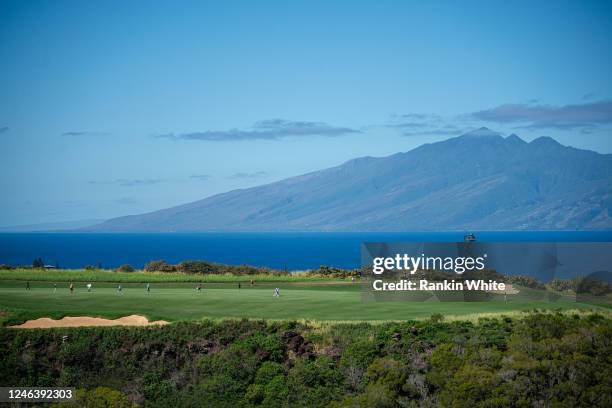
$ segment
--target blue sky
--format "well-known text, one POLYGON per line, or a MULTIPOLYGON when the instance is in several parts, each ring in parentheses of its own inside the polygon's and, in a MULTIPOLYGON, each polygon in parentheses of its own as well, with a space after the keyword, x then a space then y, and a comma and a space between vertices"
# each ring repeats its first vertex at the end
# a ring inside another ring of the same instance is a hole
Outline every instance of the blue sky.
POLYGON ((485 125, 504 134, 515 132, 527 140, 546 135, 573 146, 612 154, 612 2, 526 1, 408 2, 328 2, 82 1, 0 1, 0 189, 0 226, 108 217, 145 212, 336 165, 361 155, 385 156, 485 125))

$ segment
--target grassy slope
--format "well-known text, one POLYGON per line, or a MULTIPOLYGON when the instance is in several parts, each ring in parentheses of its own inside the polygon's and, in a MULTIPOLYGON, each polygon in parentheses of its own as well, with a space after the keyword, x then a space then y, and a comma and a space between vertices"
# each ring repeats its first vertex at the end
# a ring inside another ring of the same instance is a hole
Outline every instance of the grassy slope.
POLYGON ((564 299, 551 303, 544 302, 540 291, 523 290, 519 295, 509 297, 510 301, 506 305, 500 297, 490 302, 363 302, 359 285, 307 285, 299 283, 282 283, 258 284, 254 287, 244 284, 239 291, 236 284, 207 284, 200 294, 195 291, 190 283, 153 284, 151 293, 147 293, 142 284, 125 284, 121 295, 116 292, 116 284, 95 283, 93 293, 87 293, 84 283, 77 284, 76 292, 71 295, 66 284, 59 284, 57 293, 53 293, 52 284, 47 282, 32 282, 32 290, 26 291, 23 281, 0 281, 0 310, 16 313, 23 318, 46 316, 81 315, 116 317, 132 314, 142 314, 154 319, 163 319, 172 321, 208 318, 234 318, 303 319, 344 321, 365 320, 401 320, 426 318, 435 313, 452 316, 486 313, 507 313, 536 308, 584 309, 593 307, 564 299), (281 298, 273 298, 273 286, 281 287, 281 298))

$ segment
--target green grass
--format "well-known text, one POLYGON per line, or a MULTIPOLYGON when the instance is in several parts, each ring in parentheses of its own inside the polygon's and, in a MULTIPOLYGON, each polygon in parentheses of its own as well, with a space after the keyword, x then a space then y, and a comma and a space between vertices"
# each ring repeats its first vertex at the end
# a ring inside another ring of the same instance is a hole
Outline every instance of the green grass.
POLYGON ((488 302, 385 302, 363 301, 360 284, 306 284, 298 282, 270 283, 259 282, 253 287, 243 283, 240 291, 235 283, 208 283, 200 293, 194 291, 194 283, 153 283, 151 292, 147 293, 142 284, 123 283, 123 294, 118 294, 115 283, 94 283, 93 292, 87 293, 84 283, 77 283, 75 294, 70 294, 66 283, 58 284, 58 291, 54 293, 52 283, 31 281, 31 290, 26 291, 24 281, 0 281, 0 311, 10 312, 13 321, 45 316, 53 317, 86 315, 114 318, 132 314, 141 314, 153 319, 162 319, 172 321, 211 318, 239 318, 338 321, 372 321, 422 319, 438 313, 448 317, 487 314, 510 314, 519 311, 538 309, 592 309, 596 306, 576 303, 569 298, 560 298, 550 304, 542 291, 523 290, 517 295, 509 296, 509 302, 505 304, 501 295, 488 302), (281 298, 273 298, 273 289, 276 285, 281 287, 281 298))
POLYGON ((177 272, 117 272, 110 270, 47 270, 25 269, 16 269, 14 270, 0 270, 0 280, 44 281, 55 282, 123 282, 129 283, 164 282, 247 282, 253 279, 259 282, 306 282, 327 281, 331 278, 308 276, 302 273, 290 274, 281 274, 235 275, 227 274, 215 275, 211 274, 207 275, 189 274, 177 272))

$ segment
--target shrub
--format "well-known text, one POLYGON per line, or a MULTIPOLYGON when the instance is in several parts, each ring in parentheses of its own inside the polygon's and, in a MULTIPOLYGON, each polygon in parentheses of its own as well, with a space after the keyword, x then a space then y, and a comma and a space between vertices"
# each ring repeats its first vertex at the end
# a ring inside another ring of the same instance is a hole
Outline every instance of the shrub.
POLYGON ((136 269, 129 264, 124 264, 120 266, 117 269, 118 272, 134 272, 135 270, 136 269))
POLYGON ((366 369, 378 355, 378 347, 372 342, 368 340, 361 340, 348 346, 343 355, 341 361, 345 366, 354 366, 359 368, 366 369))
POLYGON ((245 394, 245 399, 249 402, 257 405, 261 403, 264 397, 264 385, 256 383, 249 385, 245 394))
POLYGON ((396 400, 397 395, 386 386, 383 384, 375 383, 368 385, 365 392, 355 396, 347 396, 342 402, 335 402, 330 405, 330 407, 335 408, 369 407, 384 408, 390 408, 399 406, 396 400))
POLYGON ((152 261, 146 264, 144 268, 145 271, 152 272, 171 272, 176 271, 176 267, 173 265, 169 264, 164 260, 155 260, 157 261, 152 261))
POLYGON ((308 274, 317 276, 332 277, 339 278, 356 277, 360 277, 360 270, 356 269, 350 270, 332 267, 324 265, 320 265, 319 269, 308 270, 308 274))
POLYGON ((184 261, 178 264, 176 268, 179 272, 198 274, 208 274, 215 273, 216 271, 213 265, 207 261, 197 260, 187 260, 189 261, 184 261))
POLYGON ((266 361, 261 365, 256 374, 255 381, 256 384, 266 384, 270 382, 274 377, 281 375, 285 375, 285 371, 282 364, 276 362, 270 361, 266 361))
POLYGON ((399 391, 405 383, 409 372, 408 367, 404 364, 395 360, 386 358, 388 359, 377 359, 368 367, 367 376, 370 382, 380 382, 388 386, 390 389, 399 391))
POLYGON ((131 402, 127 397, 127 396, 119 391, 105 387, 98 387, 93 390, 77 390, 75 397, 76 397, 76 403, 64 402, 52 405, 52 407, 63 408, 81 407, 100 408, 112 407, 119 408, 129 408, 138 407, 138 405, 131 402))
POLYGON ((447 343, 439 345, 433 352, 431 358, 431 364, 432 368, 428 376, 431 383, 438 387, 443 387, 449 379, 461 366, 463 362, 453 349, 453 344, 447 343))
POLYGON ((284 406, 283 402, 287 401, 289 397, 289 389, 287 385, 287 381, 284 375, 278 375, 265 385, 264 390, 264 398, 261 404, 266 407, 279 406, 284 406))
POLYGON ((228 265, 210 262, 202 260, 188 260, 180 263, 176 266, 176 270, 190 274, 222 274, 245 275, 267 274, 280 275, 288 274, 288 272, 272 270, 265 268, 247 265, 228 265))
POLYGON ((434 313, 436 314, 432 314, 430 317, 431 322, 435 323, 439 323, 443 321, 445 316, 439 313, 434 313))
POLYGON ((273 335, 266 335, 258 333, 252 336, 245 341, 245 344, 251 347, 251 349, 264 358, 272 361, 281 362, 285 359, 286 353, 286 346, 279 336, 273 335))
POLYGON ((170 381, 162 378, 160 374, 156 372, 149 372, 144 374, 143 379, 143 393, 146 399, 153 401, 158 401, 170 395, 173 393, 173 389, 172 385, 170 381))

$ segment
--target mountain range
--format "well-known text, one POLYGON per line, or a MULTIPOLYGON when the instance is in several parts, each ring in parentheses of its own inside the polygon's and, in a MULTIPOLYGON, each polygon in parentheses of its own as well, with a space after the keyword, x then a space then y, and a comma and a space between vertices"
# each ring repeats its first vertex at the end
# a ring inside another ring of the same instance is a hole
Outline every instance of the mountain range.
POLYGON ((461 136, 439 142, 422 145, 410 151, 379 158, 365 157, 355 159, 338 166, 260 186, 219 194, 190 203, 144 214, 119 217, 82 229, 86 231, 115 232, 192 232, 215 231, 415 231, 438 230, 491 230, 612 229, 612 155, 564 146, 548 136, 526 142, 514 134, 505 137, 484 127, 461 136))

